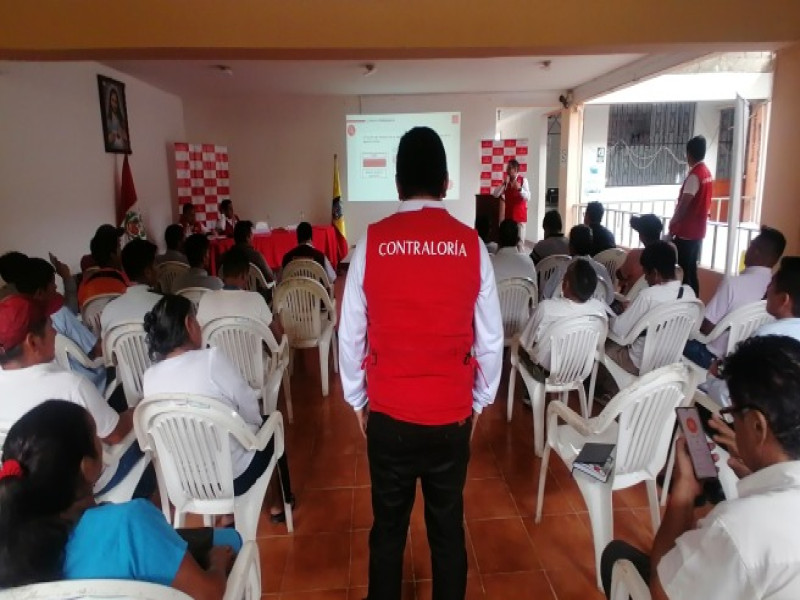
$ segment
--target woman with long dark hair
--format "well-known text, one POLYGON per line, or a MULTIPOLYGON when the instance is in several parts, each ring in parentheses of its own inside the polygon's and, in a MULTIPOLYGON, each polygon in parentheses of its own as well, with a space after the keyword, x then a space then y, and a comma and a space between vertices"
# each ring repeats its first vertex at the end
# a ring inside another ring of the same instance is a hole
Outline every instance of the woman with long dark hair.
MULTIPOLYGON (((91 415, 80 405, 60 400, 49 400, 25 414, 9 430, 3 449, 3 462, 0 471, 0 589, 63 579, 129 579, 161 584, 183 591, 196 599, 215 600, 223 597, 226 579, 234 555, 232 546, 214 546, 207 555, 209 569, 203 570, 187 548, 187 544, 152 503, 142 499, 120 504, 95 505, 92 489, 102 470, 102 450, 91 415)), ((228 530, 220 536, 240 546, 228 530)))

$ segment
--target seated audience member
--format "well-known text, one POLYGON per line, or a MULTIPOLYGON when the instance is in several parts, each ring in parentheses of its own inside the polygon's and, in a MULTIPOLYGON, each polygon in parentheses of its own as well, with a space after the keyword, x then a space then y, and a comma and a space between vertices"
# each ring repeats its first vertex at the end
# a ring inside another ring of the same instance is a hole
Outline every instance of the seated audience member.
POLYGON ((601 224, 604 213, 604 208, 601 202, 594 201, 588 203, 585 211, 584 222, 592 231, 592 241, 591 255, 594 256, 605 250, 617 247, 613 233, 601 224))
POLYGON ((536 273, 534 264, 528 255, 519 252, 519 228, 516 222, 510 219, 506 219, 499 225, 499 232, 500 246, 496 254, 490 256, 497 282, 511 278, 526 278, 536 282, 536 273))
POLYGON ((286 253, 282 261, 282 268, 285 268, 293 259, 312 259, 324 268, 330 283, 334 282, 336 278, 336 274, 330 262, 325 254, 321 251, 315 248, 312 241, 313 230, 311 224, 307 222, 301 222, 297 228, 296 233, 298 244, 295 248, 286 253))
POLYGON ((232 202, 230 199, 224 199, 219 205, 219 218, 216 228, 217 232, 228 237, 232 237, 235 225, 240 221, 239 217, 235 214, 232 202))
MULTIPOLYGON (((611 279, 605 266, 593 259, 590 255, 592 240, 592 233, 590 228, 585 225, 577 225, 570 230, 569 239, 569 254, 574 257, 586 261, 592 266, 596 273, 598 278, 610 282, 611 279)), ((543 294, 544 298, 552 298, 558 289, 566 271, 567 265, 560 265, 544 287, 543 294)), ((613 291, 608 294, 606 301, 609 305, 614 300, 613 291)))
POLYGON ((191 202, 187 202, 182 205, 180 218, 178 224, 183 228, 185 237, 187 237, 193 234, 206 234, 205 229, 201 223, 196 220, 195 207, 191 202))
POLYGON ((688 598, 730 600, 750 600, 772 598, 800 598, 800 521, 796 515, 800 500, 800 405, 797 398, 800 385, 800 342, 788 337, 768 336, 748 339, 723 361, 722 373, 730 389, 732 406, 725 410, 733 419, 731 468, 745 476, 738 483, 739 498, 721 502, 695 525, 694 501, 704 488, 695 476, 685 440, 680 438, 677 445, 675 471, 666 511, 649 554, 641 551, 623 541, 613 541, 604 551, 601 563, 603 585, 608 596, 614 562, 629 559, 648 583, 654 600, 688 598))
MULTIPOLYGON (((733 311, 748 304, 762 300, 772 277, 772 270, 782 255, 786 245, 786 239, 778 230, 763 226, 760 234, 752 240, 745 254, 744 260, 745 268, 738 276, 725 276, 711 300, 706 306, 704 319, 700 328, 701 333, 708 335, 720 321, 733 311)), ((726 350, 729 334, 725 333, 707 346, 696 340, 689 340, 684 351, 685 356, 700 366, 707 369, 715 359, 720 358, 726 350)))
MULTIPOLYGON (((238 413, 253 432, 257 432, 263 423, 259 407, 260 390, 251 388, 238 369, 218 347, 203 348, 201 331, 191 302, 182 296, 166 295, 159 301, 145 319, 148 348, 153 365, 144 373, 143 388, 145 396, 167 393, 195 394, 214 398, 228 405, 238 413)), ((273 454, 273 442, 262 451, 245 450, 237 441, 231 441, 235 495, 244 494, 264 472, 273 454)), ((275 522, 285 518, 281 502, 277 500, 277 493, 271 511, 275 522)), ((291 497, 288 475, 281 470, 281 478, 287 499, 291 497)))
POLYGON ((181 535, 170 526, 159 509, 149 501, 141 499, 117 504, 96 504, 91 492, 103 468, 101 449, 92 416, 79 406, 59 400, 48 400, 25 414, 10 429, 3 448, 3 464, 0 472, 0 589, 65 579, 105 579, 134 580, 174 587, 195 599, 216 600, 222 599, 226 585, 226 574, 231 568, 235 552, 241 548, 241 538, 234 530, 212 531, 212 548, 200 557, 209 564, 207 571, 200 567, 181 535))
POLYGON ((156 256, 156 266, 164 262, 179 262, 189 265, 188 260, 183 251, 185 236, 183 228, 177 224, 172 224, 167 227, 164 234, 165 243, 167 248, 166 253, 156 256))
POLYGON ((275 280, 275 275, 267 263, 263 255, 252 246, 253 228, 253 222, 245 220, 238 222, 234 227, 234 239, 236 246, 242 249, 248 257, 249 262, 255 265, 261 272, 268 283, 275 280))
POLYGON ((23 272, 28 259, 28 256, 20 252, 15 251, 11 251, 0 256, 0 277, 4 283, 3 287, 0 287, 0 300, 6 297, 17 293, 16 282, 23 272))
POLYGON ((134 239, 123 248, 122 255, 122 263, 128 277, 132 283, 120 297, 114 299, 106 305, 101 315, 101 329, 104 335, 112 328, 117 325, 130 322, 143 323, 145 314, 159 301, 162 296, 150 290, 157 284, 157 276, 154 262, 157 249, 155 245, 148 241, 140 239, 134 239))
POLYGON ((560 214, 557 210, 550 210, 544 216, 542 223, 545 238, 536 243, 530 256, 534 263, 536 263, 545 258, 552 255, 565 255, 569 253, 569 243, 563 232, 563 226, 560 214))
MULTIPOLYGON (((693 290, 676 279, 676 273, 673 248, 667 242, 659 241, 645 248, 641 256, 641 262, 649 288, 641 291, 625 310, 610 321, 609 331, 621 338, 626 337, 640 320, 653 309, 662 304, 696 299, 693 290)), ((629 346, 621 346, 610 339, 606 341, 605 354, 626 371, 638 376, 644 351, 645 337, 641 336, 629 346)), ((612 396, 618 392, 618 387, 606 369, 601 365, 598 371, 597 388, 598 395, 605 394, 612 396)))
POLYGON ((80 268, 83 273, 96 267, 101 268, 108 267, 119 268, 119 251, 120 239, 124 233, 124 229, 108 224, 104 224, 99 226, 90 242, 90 254, 84 255, 80 261, 80 268), (98 253, 104 257, 103 264, 98 261, 98 253))
MULTIPOLYGON (((618 271, 617 276, 620 286, 621 295, 627 295, 631 289, 644 275, 640 260, 643 248, 633 248, 628 251, 625 261, 618 271)), ((640 242, 644 248, 660 240, 663 229, 663 224, 660 218, 654 214, 644 214, 631 217, 630 222, 631 228, 638 232, 640 242)), ((675 260, 677 264, 677 250, 675 250, 675 260)))
POLYGON ((489 218, 484 215, 476 216, 475 223, 475 229, 486 248, 488 253, 492 254, 496 253, 498 247, 497 243, 489 240, 490 230, 490 223, 489 218))
POLYGON ((563 297, 546 299, 539 304, 523 330, 520 339, 522 353, 520 355, 531 368, 533 376, 539 381, 544 382, 549 372, 551 364, 550 338, 543 336, 550 326, 564 319, 593 315, 608 320, 605 305, 592 297, 598 282, 596 273, 587 261, 578 260, 570 263, 563 279, 563 297))
MULTIPOLYGON (((55 364, 55 330, 43 307, 25 296, 15 295, 0 301, 0 411, 0 421, 13 424, 29 410, 52 398, 59 398, 79 405, 87 409, 93 418, 100 438, 108 445, 120 443, 131 430, 133 409, 118 414, 103 399, 96 388, 87 378, 72 372, 63 370, 55 364)), ((135 443, 121 458, 114 475, 102 491, 110 489, 126 475, 143 454, 135 443)), ((143 479, 138 487, 137 496, 147 497, 155 490, 154 473, 143 479)))
POLYGON ((90 243, 92 263, 91 267, 84 270, 78 292, 78 302, 81 307, 92 297, 104 294, 123 294, 128 286, 128 279, 120 269, 119 246, 119 239, 116 228, 104 224, 99 229, 90 243))
POLYGON ((201 234, 193 234, 186 239, 185 246, 186 255, 191 268, 177 278, 173 285, 173 289, 178 291, 191 287, 199 287, 214 290, 222 289, 223 283, 218 277, 209 275, 207 271, 210 260, 210 243, 207 237, 201 234))

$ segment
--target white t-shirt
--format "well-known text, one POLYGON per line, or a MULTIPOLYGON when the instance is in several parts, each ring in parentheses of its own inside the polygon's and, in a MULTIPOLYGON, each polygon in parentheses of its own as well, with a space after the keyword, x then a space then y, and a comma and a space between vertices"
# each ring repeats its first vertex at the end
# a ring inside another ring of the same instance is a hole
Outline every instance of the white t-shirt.
MULTIPOLYGON (((621 314, 610 321, 610 331, 620 338, 627 336, 636 324, 655 307, 661 304, 682 301, 695 300, 696 296, 690 287, 682 285, 680 281, 675 280, 646 288, 640 292, 628 308, 621 314), (683 291, 680 299, 678 298, 681 287, 683 291)), ((645 337, 641 335, 629 348, 629 355, 635 367, 640 368, 644 350, 645 337)))
POLYGON ((145 284, 137 284, 128 287, 125 293, 111 301, 105 306, 101 315, 101 329, 104 335, 110 329, 119 324, 130 322, 143 323, 145 314, 151 310, 162 297, 161 295, 151 292, 145 284))
POLYGON ((692 173, 685 180, 683 188, 683 195, 688 195, 695 196, 698 192, 700 188, 700 181, 696 174, 692 173))
MULTIPOLYGON (((234 364, 217 348, 190 351, 156 363, 145 371, 143 381, 144 396, 167 393, 182 393, 206 396, 223 402, 238 412, 253 433, 257 432, 263 423, 259 410, 258 399, 261 391, 252 389, 234 364)), ((254 451, 247 451, 236 441, 232 439, 231 448, 234 478, 240 476, 248 467, 254 455, 254 451)))
POLYGON ((101 439, 109 436, 117 427, 119 416, 102 397, 95 386, 86 377, 62 369, 54 363, 45 363, 21 369, 0 370, 0 420, 12 424, 31 409, 50 399, 70 401, 83 407, 92 415, 96 425, 97 434, 101 439))
POLYGON ((676 544, 661 560, 657 566, 659 578, 669 598, 702 598, 706 600, 794 600, 800 598, 800 522, 797 516, 797 508, 800 504, 800 460, 772 465, 746 477, 738 483, 739 499, 722 501, 693 529, 686 532, 676 540, 676 544))
POLYGON ((247 317, 262 322, 267 326, 271 324, 273 316, 264 298, 257 292, 241 290, 218 290, 205 293, 201 299, 198 308, 197 319, 201 327, 214 319, 226 317, 247 317))
POLYGON ((534 264, 528 254, 520 253, 516 246, 500 248, 495 254, 490 257, 494 270, 496 282, 511 278, 527 278, 536 281, 536 273, 534 264))

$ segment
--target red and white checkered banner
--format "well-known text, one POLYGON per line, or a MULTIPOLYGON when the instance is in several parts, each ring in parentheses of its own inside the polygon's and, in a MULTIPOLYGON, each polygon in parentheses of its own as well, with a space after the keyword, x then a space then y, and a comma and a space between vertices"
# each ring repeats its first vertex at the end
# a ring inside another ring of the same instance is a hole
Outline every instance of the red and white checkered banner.
POLYGON ((481 159, 480 194, 490 194, 493 188, 501 184, 503 180, 507 162, 512 158, 516 158, 520 165, 520 174, 527 176, 528 166, 528 139, 509 139, 505 140, 481 140, 481 159))
POLYGON ((219 217, 218 206, 222 200, 230 198, 230 179, 227 147, 210 144, 193 144, 181 142, 174 144, 175 154, 177 193, 179 207, 187 203, 192 203, 195 207, 196 220, 208 230, 213 230, 219 217))

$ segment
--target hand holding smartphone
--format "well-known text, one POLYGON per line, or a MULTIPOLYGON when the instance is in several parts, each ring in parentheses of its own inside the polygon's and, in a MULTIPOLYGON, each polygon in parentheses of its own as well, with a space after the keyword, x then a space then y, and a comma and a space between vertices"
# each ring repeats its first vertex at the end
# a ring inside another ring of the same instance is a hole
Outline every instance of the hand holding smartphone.
POLYGON ((676 411, 681 429, 684 435, 696 478, 700 480, 717 478, 717 470, 715 462, 708 445, 708 442, 697 407, 677 407, 676 411))

